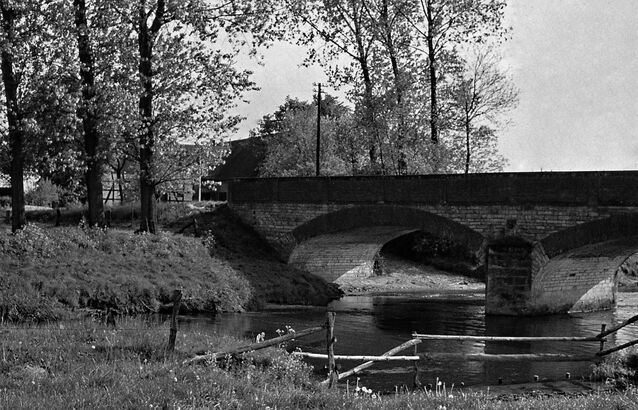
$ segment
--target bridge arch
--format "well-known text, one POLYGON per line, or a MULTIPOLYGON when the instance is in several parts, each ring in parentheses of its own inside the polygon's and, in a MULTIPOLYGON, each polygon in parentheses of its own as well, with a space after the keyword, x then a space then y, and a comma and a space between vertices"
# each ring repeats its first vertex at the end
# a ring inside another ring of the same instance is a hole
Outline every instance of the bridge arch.
MULTIPOLYGON (((537 242, 530 250, 529 258, 531 262, 528 299, 524 306, 528 313, 536 314, 566 312, 589 311, 610 308, 615 304, 619 269, 630 257, 638 252, 638 214, 615 214, 604 219, 584 223, 553 233, 537 242)), ((497 300, 492 298, 493 304, 497 300)))
POLYGON ((292 232, 296 245, 290 255, 288 262, 293 265, 322 277, 329 282, 338 282, 354 277, 367 277, 373 273, 375 258, 384 245, 395 238, 417 231, 423 231, 439 237, 452 239, 466 246, 472 253, 481 254, 485 241, 483 235, 464 225, 434 213, 403 206, 381 205, 352 206, 319 216, 295 228, 292 232))
POLYGON ((553 233, 547 236, 540 241, 546 254, 549 258, 592 244, 638 236, 638 213, 618 213, 603 219, 598 219, 573 226, 553 233))

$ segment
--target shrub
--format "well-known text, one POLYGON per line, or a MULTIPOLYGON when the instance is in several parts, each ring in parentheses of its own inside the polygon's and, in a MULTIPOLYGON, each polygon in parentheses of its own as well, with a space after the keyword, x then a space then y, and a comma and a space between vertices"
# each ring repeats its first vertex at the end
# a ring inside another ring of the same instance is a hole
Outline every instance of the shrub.
POLYGON ((638 348, 634 346, 612 354, 608 356, 600 364, 594 365, 592 371, 594 379, 606 382, 613 385, 618 388, 624 389, 632 385, 638 378, 638 348))
POLYGON ((43 178, 38 183, 35 189, 25 194, 25 203, 38 206, 52 206, 53 203, 57 203, 60 198, 60 188, 48 179, 43 178))

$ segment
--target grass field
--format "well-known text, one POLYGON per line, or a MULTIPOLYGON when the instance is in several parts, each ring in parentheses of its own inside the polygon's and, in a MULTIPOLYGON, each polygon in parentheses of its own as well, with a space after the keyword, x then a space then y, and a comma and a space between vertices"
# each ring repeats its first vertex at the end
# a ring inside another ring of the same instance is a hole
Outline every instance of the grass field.
POLYGON ((250 342, 190 329, 178 332, 176 351, 172 354, 165 350, 169 326, 165 323, 150 322, 141 318, 128 317, 119 319, 116 328, 88 319, 41 325, 4 325, 0 331, 0 347, 2 351, 0 366, 0 409, 11 409, 316 409, 555 409, 638 409, 638 391, 632 387, 619 391, 609 391, 587 394, 544 396, 495 396, 485 393, 469 393, 448 388, 432 392, 415 392, 385 395, 354 388, 325 390, 316 383, 317 374, 308 366, 278 347, 246 354, 237 359, 202 365, 185 365, 183 360, 201 351, 216 351, 250 342))

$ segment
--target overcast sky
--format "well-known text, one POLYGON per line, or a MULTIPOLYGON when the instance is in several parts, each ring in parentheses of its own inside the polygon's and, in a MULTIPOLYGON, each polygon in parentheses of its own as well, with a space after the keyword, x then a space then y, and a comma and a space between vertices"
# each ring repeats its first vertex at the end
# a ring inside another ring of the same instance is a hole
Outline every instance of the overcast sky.
MULTIPOLYGON (((510 114, 512 124, 501 132, 501 151, 509 161, 508 171, 611 170, 638 169, 638 0, 510 0, 507 12, 507 22, 512 28, 512 37, 503 50, 504 57, 520 93, 519 107, 510 114)), ((299 68, 304 53, 293 46, 283 44, 266 51, 264 67, 254 67, 254 79, 262 89, 248 96, 252 103, 240 107, 240 113, 248 118, 242 125, 238 136, 245 137, 263 115, 274 111, 289 95, 308 100, 312 97, 313 83, 326 81, 320 68, 299 68)))

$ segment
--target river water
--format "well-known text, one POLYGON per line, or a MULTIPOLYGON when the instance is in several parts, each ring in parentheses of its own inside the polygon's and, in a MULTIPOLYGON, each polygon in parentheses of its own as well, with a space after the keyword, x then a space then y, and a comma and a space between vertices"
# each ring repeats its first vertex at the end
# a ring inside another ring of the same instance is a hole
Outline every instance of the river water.
MULTIPOLYGON (((412 333, 506 336, 595 336, 603 323, 610 327, 638 313, 638 293, 619 293, 617 308, 608 311, 532 317, 485 316, 484 293, 451 293, 412 294, 399 296, 348 296, 332 303, 328 308, 336 312, 335 337, 335 354, 354 355, 378 355, 410 339, 412 333)), ((573 379, 587 378, 592 364, 585 362, 420 362, 419 377, 423 384, 436 383, 437 378, 449 387, 453 384, 458 385, 496 384, 500 377, 505 384, 531 381, 536 374, 542 380, 560 380, 568 371, 573 379)), ((195 317, 188 320, 189 326, 201 327, 209 331, 254 339, 259 332, 266 332, 266 338, 277 337, 276 329, 284 330, 287 325, 298 331, 325 323, 325 308, 298 308, 282 307, 263 312, 232 314, 220 314, 214 317, 195 317)), ((549 353, 592 354, 599 350, 599 343, 541 342, 485 342, 425 341, 418 346, 418 352, 506 353, 549 353)), ((375 390, 392 391, 395 386, 412 386, 414 374, 413 363, 403 362, 376 363, 361 374, 359 383, 375 390)), ((325 353, 325 332, 295 341, 295 346, 310 352, 325 353)), ((638 324, 634 324, 609 337, 606 348, 638 338, 638 324)), ((311 361, 319 376, 326 361, 311 361)), ((347 370, 359 362, 342 362, 342 370, 347 370)), ((413 349, 408 349, 403 354, 412 354, 413 349)))

